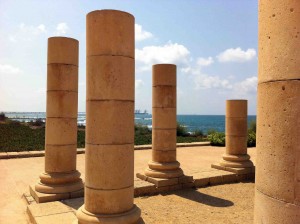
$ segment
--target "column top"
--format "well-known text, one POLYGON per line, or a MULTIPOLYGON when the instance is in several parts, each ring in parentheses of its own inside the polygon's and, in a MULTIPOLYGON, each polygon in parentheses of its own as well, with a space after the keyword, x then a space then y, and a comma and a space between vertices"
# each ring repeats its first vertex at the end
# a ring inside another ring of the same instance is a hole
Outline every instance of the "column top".
POLYGON ((176 86, 176 74, 177 66, 174 64, 156 64, 152 66, 152 85, 155 86, 176 86))
POLYGON ((115 10, 97 10, 91 12, 87 14, 86 19, 86 47, 87 57, 92 56, 119 56, 133 58, 135 57, 135 21, 134 16, 126 12, 115 10))
POLYGON ((56 36, 48 38, 48 58, 47 63, 50 64, 66 64, 78 66, 79 60, 79 41, 73 38, 56 36))
POLYGON ((247 105, 248 101, 244 99, 232 99, 230 100, 226 100, 226 117, 247 117, 247 105))

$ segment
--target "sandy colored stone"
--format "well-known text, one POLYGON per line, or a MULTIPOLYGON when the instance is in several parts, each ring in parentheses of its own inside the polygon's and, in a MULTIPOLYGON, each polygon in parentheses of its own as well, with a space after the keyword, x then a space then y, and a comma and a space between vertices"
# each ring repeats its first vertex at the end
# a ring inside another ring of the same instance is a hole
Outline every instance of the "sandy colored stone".
POLYGON ((86 118, 86 142, 93 144, 128 144, 134 142, 134 102, 120 101, 87 101, 86 107, 88 116, 86 118))
POLYGON ((158 86, 176 86, 176 65, 172 64, 156 64, 152 66, 152 83, 153 87, 158 86))
POLYGON ((300 88, 300 81, 280 81, 276 82, 259 84, 258 89, 258 111, 257 134, 257 145, 258 149, 256 177, 256 188, 265 194, 278 199, 291 203, 295 203, 296 196, 300 194, 299 184, 297 186, 297 177, 300 164, 300 156, 299 147, 300 143, 299 132, 299 127, 300 121, 299 116, 300 100, 299 102, 300 88))
POLYGON ((154 86, 152 89, 152 100, 153 104, 152 107, 172 108, 176 108, 176 86, 154 86))
POLYGON ((62 37, 51 37, 49 38, 48 39, 48 59, 47 63, 50 64, 58 64, 56 63, 63 64, 67 64, 74 65, 78 66, 78 61, 79 61, 78 57, 79 53, 79 44, 78 40, 72 38, 62 37))
POLYGON ((226 153, 232 155, 242 155, 247 154, 247 136, 227 136, 226 134, 226 153))
POLYGON ((73 144, 71 145, 77 144, 77 119, 71 118, 47 118, 46 121, 46 145, 68 145, 73 144))
POLYGON ((118 56, 123 56, 127 57, 134 58, 135 43, 134 36, 134 23, 135 19, 131 14, 124 12, 116 10, 97 10, 91 12, 87 14, 86 19, 86 24, 87 56, 103 55, 118 56))
POLYGON ((86 170, 90 171, 85 174, 85 183, 87 187, 98 189, 116 189, 125 188, 133 184, 134 174, 134 165, 133 144, 121 145, 94 145, 86 144, 86 160, 89 161, 86 165, 86 170))
POLYGON ((266 0, 262 1, 259 1, 259 28, 258 49, 259 53, 258 68, 258 79, 259 83, 263 82, 283 80, 288 80, 299 79, 299 75, 300 53, 298 49, 300 45, 300 14, 299 10, 300 6, 300 2, 296 0, 287 0, 283 1, 279 0, 266 0))
POLYGON ((152 157, 153 161, 155 161, 161 163, 167 163, 176 161, 176 148, 175 150, 167 151, 152 150, 152 157))
POLYGON ((247 117, 226 117, 226 122, 225 120, 226 128, 226 136, 247 136, 247 117))
POLYGON ((235 118, 239 117, 243 118, 247 117, 247 100, 226 100, 226 118, 228 118, 235 117, 235 118))
POLYGON ((176 129, 177 124, 176 121, 176 108, 152 108, 152 124, 154 129, 176 129))
POLYGON ((110 99, 127 100, 134 101, 134 74, 135 70, 134 65, 134 59, 126 57, 120 56, 94 56, 87 58, 87 73, 89 74, 87 77, 87 100, 106 100, 110 99))
POLYGON ((78 106, 78 93, 76 92, 60 91, 48 91, 47 94, 47 109, 46 107, 47 114, 47 118, 51 117, 62 118, 77 118, 78 106))
POLYGON ((91 189, 87 187, 85 187, 85 209, 90 212, 96 214, 109 214, 120 213, 125 212, 131 209, 133 205, 133 200, 134 190, 133 186, 121 189, 104 190, 98 189, 91 189))
POLYGON ((272 197, 270 197, 256 190, 255 195, 254 221, 254 223, 261 223, 284 224, 294 224, 299 222, 300 218, 300 206, 290 203, 286 203, 280 200, 278 200, 272 197))
POLYGON ((77 144, 73 144, 75 145, 46 145, 45 156, 45 171, 48 172, 70 172, 76 170, 76 159, 77 151, 76 153, 77 144))
POLYGON ((65 64, 48 64, 47 67, 47 90, 62 90, 78 92, 78 66, 65 64))
POLYGON ((152 135, 153 150, 161 150, 159 151, 167 150, 165 151, 172 150, 176 150, 176 129, 154 129, 152 135))

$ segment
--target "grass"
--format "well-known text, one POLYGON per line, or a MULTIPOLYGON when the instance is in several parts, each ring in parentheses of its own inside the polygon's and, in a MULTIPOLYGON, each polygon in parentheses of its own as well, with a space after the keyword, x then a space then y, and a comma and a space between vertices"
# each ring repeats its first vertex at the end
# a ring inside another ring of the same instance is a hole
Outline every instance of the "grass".
MULTIPOLYGON (((0 152, 11 152, 40 150, 44 150, 45 138, 45 129, 44 124, 40 124, 40 120, 37 125, 36 123, 31 123, 27 124, 5 119, 5 121, 0 121, 0 152)), ((145 126, 135 125, 135 145, 143 145, 152 143, 152 135, 151 131, 145 126)), ((204 141, 208 140, 202 136, 189 136, 185 133, 182 134, 185 136, 177 136, 177 143, 186 143, 204 141)), ((85 148, 85 128, 79 126, 77 133, 77 148, 85 148)))

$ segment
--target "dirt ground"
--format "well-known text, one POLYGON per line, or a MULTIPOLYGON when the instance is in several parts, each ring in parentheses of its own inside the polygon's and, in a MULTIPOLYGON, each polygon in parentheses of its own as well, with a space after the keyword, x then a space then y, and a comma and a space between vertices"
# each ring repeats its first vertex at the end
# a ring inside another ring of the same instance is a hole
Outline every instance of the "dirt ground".
POLYGON ((146 197, 135 198, 135 202, 142 211, 142 217, 145 224, 226 224, 248 224, 253 223, 254 188, 254 183, 238 183, 234 184, 229 184, 197 189, 192 189, 177 191, 175 191, 169 194, 146 197))

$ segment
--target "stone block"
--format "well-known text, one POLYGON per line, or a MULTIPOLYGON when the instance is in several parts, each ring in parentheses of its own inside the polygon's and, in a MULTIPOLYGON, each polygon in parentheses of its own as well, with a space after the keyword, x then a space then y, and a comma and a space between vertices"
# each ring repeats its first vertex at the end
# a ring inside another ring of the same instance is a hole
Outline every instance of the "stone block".
POLYGON ((239 118, 237 117, 243 118, 247 117, 247 100, 226 100, 226 118, 234 118, 232 117, 239 118))
POLYGON ((154 128, 152 132, 152 138, 153 150, 168 151, 172 150, 176 150, 176 129, 156 129, 154 128))
POLYGON ((50 64, 69 64, 78 66, 79 56, 79 44, 78 40, 72 38, 62 37, 52 37, 48 38, 48 59, 47 63, 50 64))
POLYGON ((165 108, 176 108, 176 86, 153 86, 152 91, 152 107, 165 108))
POLYGON ((46 121, 47 122, 46 127, 46 145, 73 145, 77 144, 77 119, 71 118, 47 118, 46 121))
POLYGON ((30 157, 40 157, 45 155, 45 151, 44 150, 42 151, 29 151, 30 157))
POLYGON ((109 189, 105 190, 97 189, 92 189, 85 187, 85 202, 89 202, 84 204, 86 210, 92 213, 97 214, 107 214, 122 213, 130 210, 133 207, 134 188, 132 185, 131 187, 120 189, 109 189))
POLYGON ((102 189, 117 189, 124 188, 128 187, 132 185, 134 180, 134 161, 133 144, 117 145, 93 145, 87 144, 85 156, 87 161, 90 161, 84 165, 88 171, 85 175, 85 183, 89 188, 102 189))
POLYGON ((210 179, 209 177, 202 177, 200 178, 196 178, 194 179, 194 183, 195 187, 200 188, 200 187, 204 187, 209 185, 210 179))
POLYGON ((193 176, 188 176, 184 175, 184 176, 178 178, 178 183, 182 183, 183 184, 188 183, 192 183, 194 181, 193 176))
POLYGON ((13 158, 18 158, 19 157, 19 153, 17 152, 7 152, 7 158, 10 158, 8 159, 13 158))
POLYGON ((226 153, 232 155, 242 155, 247 154, 247 136, 230 136, 226 135, 226 153))
POLYGON ((78 92, 78 66, 65 64, 48 64, 47 67, 47 91, 67 91, 78 92))
POLYGON ((0 155, 0 159, 7 159, 8 157, 7 152, 1 152, 0 155))
POLYGON ((86 47, 87 57, 92 56, 106 55, 111 56, 123 56, 127 57, 134 58, 135 53, 134 48, 135 44, 134 29, 134 17, 130 14, 125 12, 114 10, 97 10, 91 12, 87 14, 86 19, 86 38, 87 42, 86 47))
POLYGON ((175 150, 165 151, 156 150, 152 150, 152 160, 159 163, 168 163, 175 162, 176 160, 176 151, 177 153, 176 148, 175 150))
POLYGON ((236 136, 247 137, 247 128, 248 130, 247 121, 247 117, 226 117, 225 124, 226 132, 226 136, 236 136))
POLYGON ((55 194, 47 194, 38 192, 35 190, 35 186, 31 185, 29 187, 31 196, 32 196, 37 203, 41 203, 50 202, 61 200, 68 199, 70 198, 70 194, 69 193, 55 194))
POLYGON ((153 129, 176 129, 177 125, 176 119, 176 108, 152 108, 152 121, 153 129))
POLYGON ((176 65, 172 64, 156 64, 152 66, 152 85, 155 86, 176 86, 176 65))
POLYGON ((76 162, 77 150, 76 152, 77 145, 75 144, 73 145, 46 145, 45 156, 45 171, 50 173, 53 172, 71 172, 75 170, 76 170, 76 162))
POLYGON ((47 118, 51 117, 62 118, 76 118, 77 120, 78 104, 78 93, 76 92, 64 91, 49 91, 48 89, 47 94, 47 105, 46 103, 47 118))
POLYGON ((95 56, 87 58, 87 100, 125 100, 134 101, 134 86, 135 88, 134 79, 134 60, 135 59, 121 56, 112 56, 106 55, 104 56, 95 56))
POLYGON ((86 130, 86 143, 97 144, 114 144, 112 145, 121 144, 133 144, 134 140, 134 102, 124 101, 87 101, 87 115, 86 124, 88 128, 86 130))
POLYGON ((211 186, 216 185, 222 184, 223 183, 223 179, 222 175, 218 175, 214 176, 210 176, 209 179, 209 183, 211 186))

